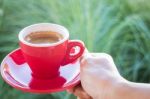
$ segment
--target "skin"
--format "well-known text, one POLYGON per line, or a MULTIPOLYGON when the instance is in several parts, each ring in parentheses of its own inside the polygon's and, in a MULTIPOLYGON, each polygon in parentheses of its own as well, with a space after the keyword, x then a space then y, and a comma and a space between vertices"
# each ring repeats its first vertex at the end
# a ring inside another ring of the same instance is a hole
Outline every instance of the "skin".
POLYGON ((81 84, 78 85, 71 89, 68 89, 68 92, 73 94, 78 97, 76 98, 78 99, 150 99, 150 86, 149 84, 137 83, 131 82, 123 78, 118 71, 111 56, 107 54, 103 53, 85 53, 81 59, 81 84))

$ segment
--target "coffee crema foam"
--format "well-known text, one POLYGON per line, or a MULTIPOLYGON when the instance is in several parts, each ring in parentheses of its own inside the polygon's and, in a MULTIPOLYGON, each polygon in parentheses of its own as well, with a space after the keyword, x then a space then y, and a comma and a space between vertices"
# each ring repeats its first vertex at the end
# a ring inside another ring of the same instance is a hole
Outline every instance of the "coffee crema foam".
POLYGON ((63 39, 63 38, 62 34, 56 33, 58 32, 46 31, 40 31, 36 32, 33 32, 29 34, 26 36, 25 36, 24 40, 25 38, 25 42, 26 41, 33 44, 50 44, 58 42, 63 39))

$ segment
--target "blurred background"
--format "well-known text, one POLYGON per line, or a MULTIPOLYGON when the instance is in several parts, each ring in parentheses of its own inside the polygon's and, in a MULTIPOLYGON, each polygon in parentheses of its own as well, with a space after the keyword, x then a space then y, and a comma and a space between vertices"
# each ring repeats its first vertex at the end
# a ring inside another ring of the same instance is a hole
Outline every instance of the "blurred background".
MULTIPOLYGON (((149 83, 150 79, 150 5, 149 0, 0 0, 0 63, 6 55, 13 50, 19 47, 18 44, 18 40, 17 36, 20 30, 25 27, 32 24, 36 23, 45 22, 50 22, 62 25, 69 29, 71 35, 70 39, 78 39, 83 40, 86 46, 90 52, 105 52, 110 54, 113 56, 114 60, 117 65, 120 72, 125 78, 131 81, 149 83)), ((0 99, 53 99, 76 99, 76 97, 65 92, 63 92, 52 94, 33 94, 27 93, 14 89, 4 82, 0 75, 0 99)))

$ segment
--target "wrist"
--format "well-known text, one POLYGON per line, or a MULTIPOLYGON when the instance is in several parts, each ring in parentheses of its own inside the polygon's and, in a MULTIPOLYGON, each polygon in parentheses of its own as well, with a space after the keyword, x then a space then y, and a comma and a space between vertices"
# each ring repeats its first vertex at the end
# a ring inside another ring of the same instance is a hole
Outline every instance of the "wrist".
POLYGON ((116 84, 114 86, 114 90, 112 95, 112 99, 128 99, 125 97, 129 95, 128 91, 130 90, 130 82, 127 80, 123 78, 122 79, 122 80, 116 82, 116 84))
POLYGON ((125 79, 119 75, 120 76, 117 76, 111 79, 107 79, 105 83, 104 86, 105 84, 108 85, 104 87, 103 85, 103 88, 99 87, 101 88, 101 91, 97 93, 100 93, 96 95, 98 96, 97 97, 93 99, 123 99, 122 96, 124 92, 123 92, 125 89, 127 85, 128 87, 129 82, 125 79))

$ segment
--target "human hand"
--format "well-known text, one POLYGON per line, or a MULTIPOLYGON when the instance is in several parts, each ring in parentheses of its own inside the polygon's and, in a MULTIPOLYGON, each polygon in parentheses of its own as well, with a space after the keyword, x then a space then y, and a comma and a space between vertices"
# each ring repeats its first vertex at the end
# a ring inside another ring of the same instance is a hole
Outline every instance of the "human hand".
POLYGON ((122 78, 117 69, 111 56, 107 54, 103 53, 85 53, 81 60, 81 70, 80 74, 81 78, 81 86, 79 85, 71 89, 67 90, 80 98, 77 99, 112 99, 112 98, 115 93, 115 89, 119 82, 120 83, 126 81, 124 80, 126 79, 122 78))

